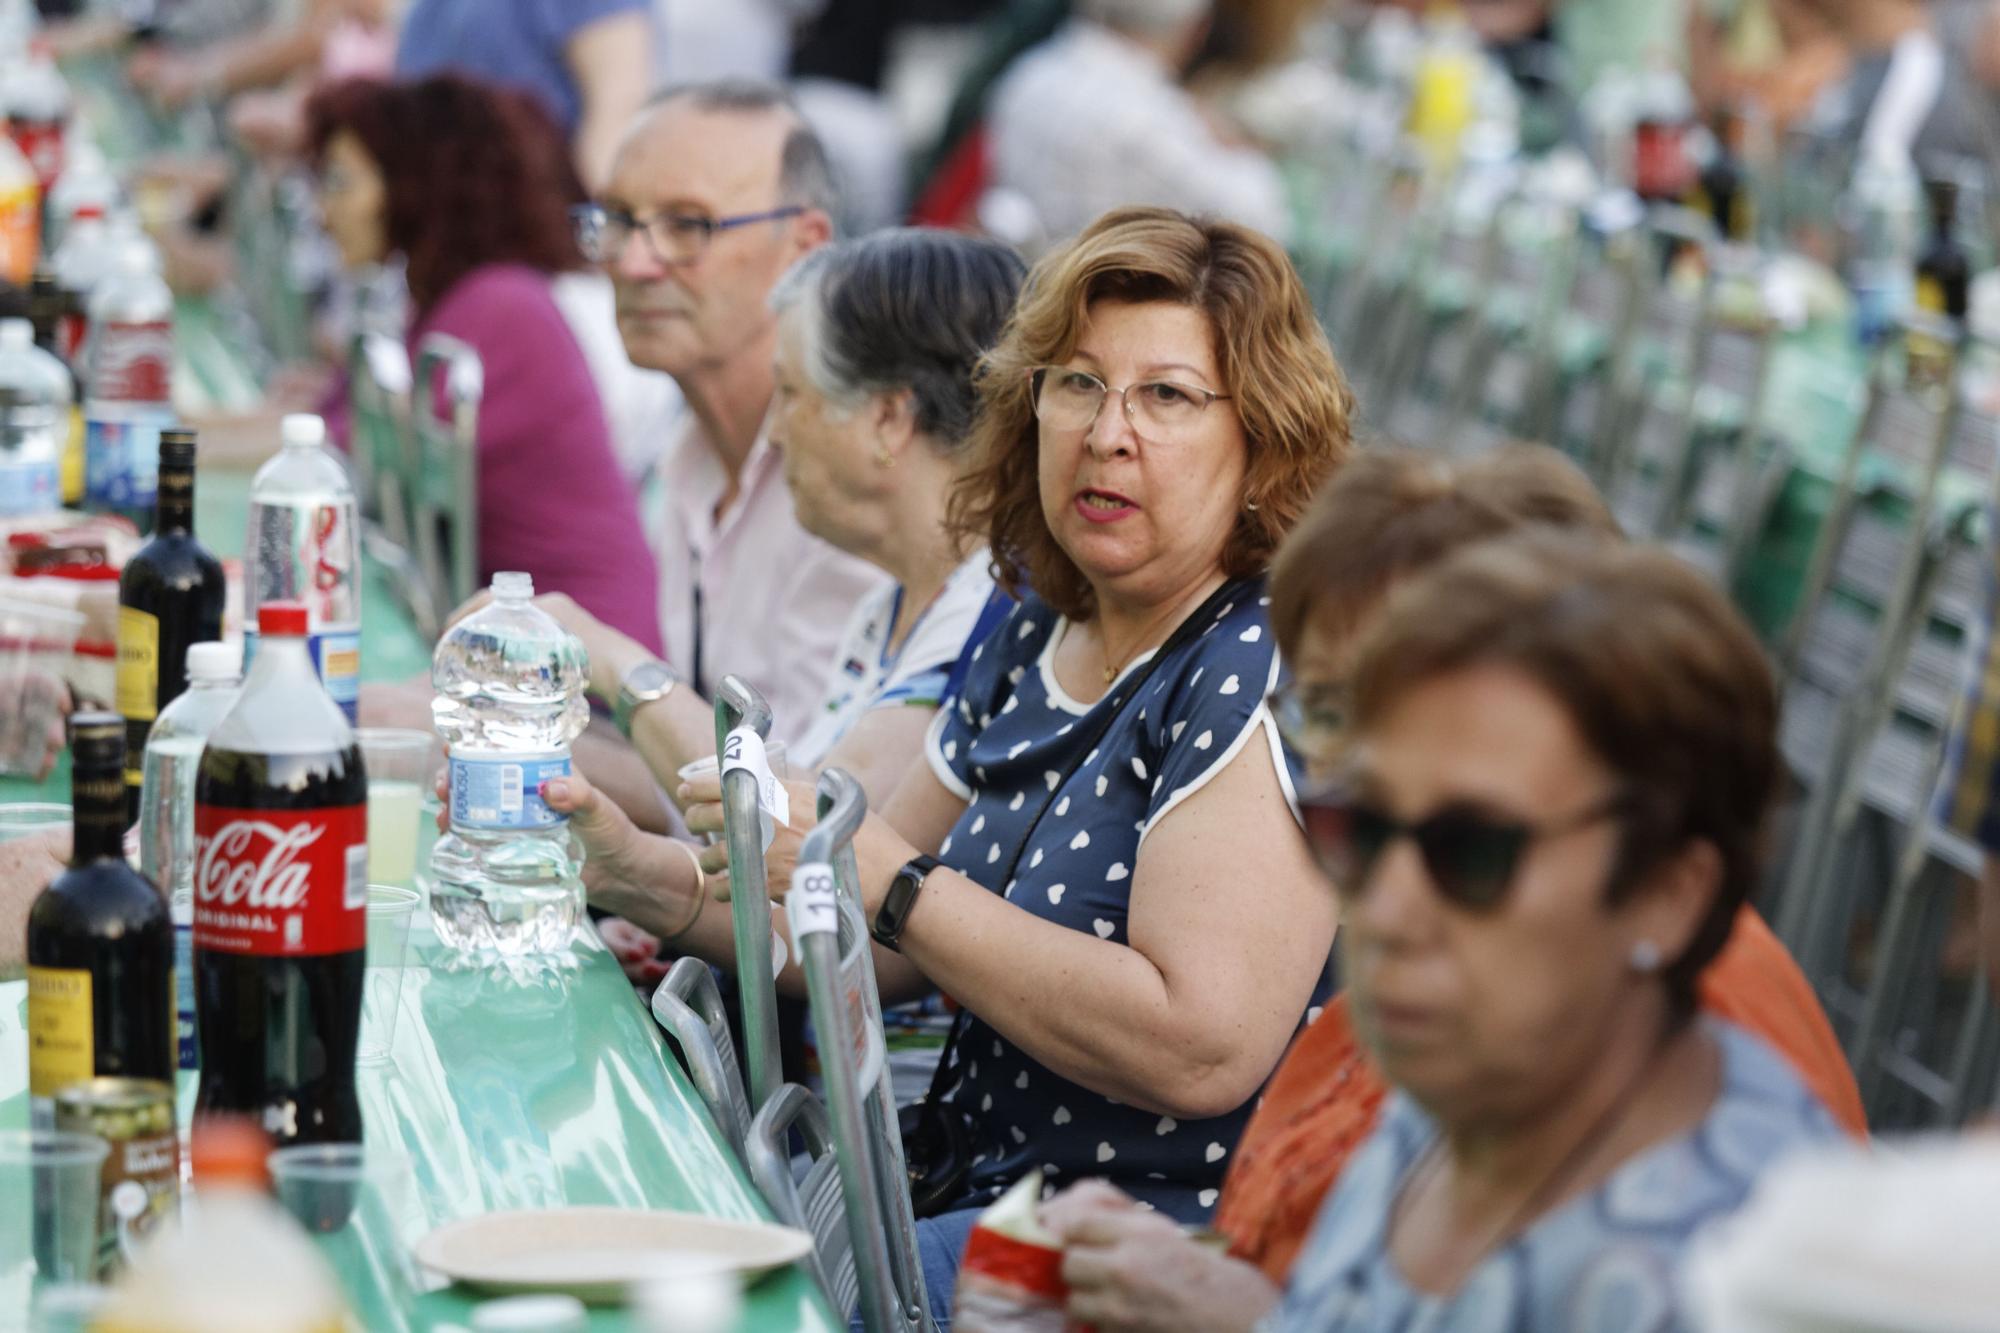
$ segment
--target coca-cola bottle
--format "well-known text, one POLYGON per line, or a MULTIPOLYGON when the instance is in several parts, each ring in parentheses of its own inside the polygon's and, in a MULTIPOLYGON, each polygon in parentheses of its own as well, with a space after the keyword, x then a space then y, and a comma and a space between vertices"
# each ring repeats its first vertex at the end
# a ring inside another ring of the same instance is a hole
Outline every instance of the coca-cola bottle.
POLYGON ((343 713, 322 687, 307 649, 308 617, 303 603, 272 601, 258 608, 261 645, 237 702, 210 733, 196 778, 193 934, 199 1043, 204 1059, 196 1111, 254 1114, 278 1143, 361 1141, 362 1127, 354 1080, 366 943, 366 776, 359 747, 343 713))

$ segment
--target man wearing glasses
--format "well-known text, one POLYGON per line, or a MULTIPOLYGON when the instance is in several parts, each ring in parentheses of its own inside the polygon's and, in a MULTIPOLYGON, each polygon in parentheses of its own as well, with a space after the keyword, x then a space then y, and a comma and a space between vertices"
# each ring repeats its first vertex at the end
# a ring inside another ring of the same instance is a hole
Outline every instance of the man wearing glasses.
POLYGON ((776 716, 771 738, 789 740, 813 722, 827 671, 855 602, 885 576, 801 529, 765 425, 773 391, 774 320, 766 298, 789 266, 831 239, 834 189, 824 150, 782 89, 744 80, 674 87, 656 97, 627 132, 595 201, 574 211, 580 247, 612 280, 620 335, 631 361, 674 377, 689 407, 685 426, 667 444, 658 468, 665 502, 650 518, 659 573, 665 661, 559 598, 546 604, 581 637, 590 655, 593 692, 608 703, 651 774, 580 749, 590 775, 644 825, 665 828, 654 784, 674 790, 678 768, 714 753, 713 692, 727 674, 739 675, 766 696, 776 716))

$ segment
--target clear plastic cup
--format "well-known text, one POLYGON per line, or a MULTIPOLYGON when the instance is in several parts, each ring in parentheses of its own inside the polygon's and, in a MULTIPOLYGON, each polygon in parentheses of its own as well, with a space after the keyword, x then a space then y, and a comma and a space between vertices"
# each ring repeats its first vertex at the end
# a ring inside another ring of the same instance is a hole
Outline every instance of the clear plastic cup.
POLYGON ((19 1295, 18 1308, 27 1309, 30 1290, 53 1283, 93 1283, 99 1262, 101 1173, 110 1146, 99 1136, 62 1131, 34 1129, 0 1132, 0 1300, 19 1295))
POLYGON ((323 1143, 298 1145, 273 1152, 267 1160, 274 1198, 308 1231, 335 1272, 380 1274, 383 1280, 359 1285, 349 1295, 358 1302, 353 1312, 360 1328, 405 1328, 409 1309, 419 1293, 410 1241, 429 1227, 415 1189, 411 1160, 400 1152, 357 1144, 323 1143))
POLYGON ((407 950, 412 918, 423 900, 421 892, 404 886, 372 883, 368 887, 367 942, 362 1021, 357 1044, 356 1063, 372 1065, 389 1062, 407 964, 407 950))
POLYGON ((437 737, 429 731, 373 728, 361 728, 357 735, 368 777, 369 879, 375 883, 413 885, 416 881, 417 853, 425 800, 431 795, 441 753, 437 737))
POLYGON ((66 831, 72 822, 72 807, 67 804, 51 802, 20 802, 16 803, 0 803, 0 843, 6 843, 17 838, 47 834, 59 828, 66 831))
POLYGON ((75 643, 86 618, 79 612, 22 601, 0 600, 0 774, 40 778, 52 753, 51 738, 57 738, 53 749, 59 750, 66 677, 75 643))
MULTIPOLYGON (((766 758, 772 774, 780 780, 787 780, 791 777, 787 758, 787 747, 785 741, 767 741, 765 747, 766 758)), ((698 778, 715 775, 719 767, 717 755, 709 755, 681 767, 676 773, 680 783, 690 783, 698 778)), ((704 836, 707 843, 712 845, 721 842, 720 835, 709 834, 704 836)))

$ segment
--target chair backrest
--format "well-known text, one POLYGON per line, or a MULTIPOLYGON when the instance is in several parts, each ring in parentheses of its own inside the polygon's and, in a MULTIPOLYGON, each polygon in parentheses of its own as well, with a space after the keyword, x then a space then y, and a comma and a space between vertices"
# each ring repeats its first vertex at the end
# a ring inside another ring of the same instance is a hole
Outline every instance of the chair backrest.
POLYGON ((851 1316, 859 1296, 859 1278, 842 1190, 836 1146, 825 1105, 806 1088, 788 1082, 759 1110, 752 1123, 746 1147, 746 1163, 753 1182, 780 1222, 806 1231, 814 1238, 813 1273, 832 1307, 843 1320, 851 1316), (796 1131, 805 1151, 796 1157, 790 1153, 791 1136, 796 1131))
MULTIPOLYGON (((759 693, 740 677, 726 676, 716 691, 714 704, 717 747, 722 776, 725 840, 733 885, 765 885, 767 873, 760 821, 760 771, 766 766, 753 761, 752 750, 760 753, 773 721, 772 711, 759 693)), ((736 978, 745 1044, 743 1077, 754 1105, 762 1106, 775 1096, 782 1082, 769 898, 761 891, 731 894, 731 917, 737 969, 736 978)))
POLYGON ((698 958, 684 957, 677 960, 653 993, 651 1006, 654 1017, 679 1046, 688 1076, 717 1126, 740 1155, 749 1137, 751 1118, 723 1000, 711 969, 698 958))
POLYGON ((837 768, 824 771, 819 782, 819 820, 803 841, 785 907, 807 983, 835 1139, 849 1232, 855 1248, 861 1316, 868 1333, 906 1333, 931 1327, 895 1107, 886 1068, 886 1044, 868 934, 862 919, 851 842, 866 815, 866 795, 852 777, 837 768))
POLYGON ((435 639, 451 606, 440 605, 439 596, 414 553, 418 520, 410 478, 416 473, 415 445, 411 432, 412 372, 404 343, 385 334, 362 332, 351 341, 349 360, 349 401, 352 418, 350 455, 356 469, 363 514, 362 538, 367 555, 385 571, 391 589, 422 637, 435 639))
POLYGON ((410 416, 415 470, 406 480, 413 494, 414 553, 440 604, 455 607, 469 599, 479 588, 477 423, 484 389, 483 362, 470 344, 435 331, 420 340, 414 372, 413 407, 410 416))

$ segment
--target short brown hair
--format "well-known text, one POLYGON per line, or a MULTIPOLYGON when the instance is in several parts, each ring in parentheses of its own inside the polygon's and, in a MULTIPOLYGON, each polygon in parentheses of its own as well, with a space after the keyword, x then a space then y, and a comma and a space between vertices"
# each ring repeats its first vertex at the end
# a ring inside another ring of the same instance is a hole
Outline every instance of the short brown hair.
POLYGON ((1613 538, 1620 535, 1615 519, 1586 474, 1562 454, 1543 444, 1508 444, 1462 461, 1404 448, 1363 449, 1325 486, 1271 563, 1269 615, 1281 653, 1295 654, 1308 622, 1327 616, 1342 634, 1356 631, 1398 579, 1425 569, 1462 547, 1534 525, 1548 525, 1613 538))
POLYGON ((1687 950, 1662 970, 1670 1000, 1681 1017, 1693 1011, 1696 980, 1722 947, 1761 870, 1764 827, 1778 778, 1776 689, 1759 641, 1722 592, 1694 568, 1661 548, 1602 541, 1543 529, 1470 547, 1392 592, 1382 617, 1365 638, 1355 676, 1354 723, 1362 732, 1418 683, 1474 665, 1503 665, 1523 672, 1557 700, 1631 801, 1620 858, 1609 889, 1614 904, 1633 889, 1643 874, 1694 841, 1714 846, 1723 866, 1717 894, 1687 950))
POLYGON ((949 522, 962 534, 990 547, 1002 586, 1016 595, 1024 584, 1064 615, 1081 620, 1095 614, 1094 595, 1082 573, 1054 541, 1041 507, 1037 475, 1039 440, 1028 375, 1034 367, 1063 361, 1074 352, 1089 305, 1100 300, 1172 302, 1203 311, 1212 326, 1220 371, 1249 445, 1244 504, 1222 554, 1223 571, 1231 579, 1260 574, 1322 480, 1348 453, 1353 398, 1291 264, 1278 244, 1251 229, 1158 208, 1124 208, 1110 212, 1036 266, 999 343, 985 359, 979 375, 980 413, 970 441, 971 468, 952 496, 949 522))

